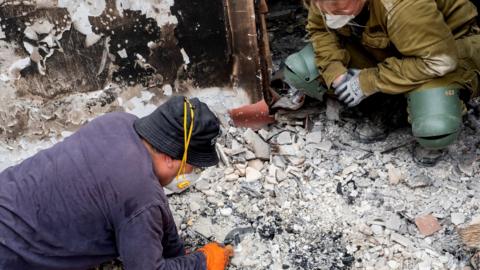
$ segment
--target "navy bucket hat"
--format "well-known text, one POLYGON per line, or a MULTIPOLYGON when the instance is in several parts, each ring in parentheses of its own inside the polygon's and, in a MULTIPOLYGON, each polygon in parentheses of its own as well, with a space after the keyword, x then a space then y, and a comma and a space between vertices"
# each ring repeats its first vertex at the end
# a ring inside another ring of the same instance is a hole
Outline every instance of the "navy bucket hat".
MULTIPOLYGON (((184 103, 187 97, 179 96, 174 96, 157 108, 154 112, 147 116, 136 120, 134 123, 134 128, 139 135, 157 150, 168 155, 174 159, 179 160, 183 159, 184 147, 184 103)), ((220 127, 218 119, 211 111, 206 104, 200 101, 196 97, 188 100, 192 104, 194 112, 194 119, 192 137, 188 149, 187 163, 197 167, 207 167, 216 165, 219 161, 215 147, 216 139, 219 135, 220 131, 220 127)), ((190 109, 188 106, 187 118, 187 126, 190 127, 191 120, 190 109)))

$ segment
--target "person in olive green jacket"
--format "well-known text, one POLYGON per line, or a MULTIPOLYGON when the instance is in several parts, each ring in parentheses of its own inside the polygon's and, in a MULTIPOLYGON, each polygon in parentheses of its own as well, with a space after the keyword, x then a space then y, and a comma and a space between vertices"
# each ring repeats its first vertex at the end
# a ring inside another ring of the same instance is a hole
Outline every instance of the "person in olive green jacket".
POLYGON ((305 2, 309 9, 307 31, 311 43, 299 52, 286 58, 285 80, 292 86, 315 98, 321 98, 326 91, 330 90, 336 94, 338 98, 350 107, 356 106, 367 97, 378 92, 389 94, 405 94, 408 101, 408 111, 413 133, 420 145, 430 149, 443 149, 455 140, 460 130, 465 107, 462 101, 477 95, 479 83, 480 65, 480 31, 477 24, 477 9, 469 0, 311 0, 305 2))

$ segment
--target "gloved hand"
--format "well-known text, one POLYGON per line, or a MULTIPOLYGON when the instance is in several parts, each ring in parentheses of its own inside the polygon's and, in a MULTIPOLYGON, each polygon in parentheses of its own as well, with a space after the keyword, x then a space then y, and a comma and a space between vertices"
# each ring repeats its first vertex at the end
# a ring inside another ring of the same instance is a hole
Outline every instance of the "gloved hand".
POLYGON ((361 70, 355 69, 349 69, 348 72, 342 75, 336 80, 332 86, 335 88, 335 93, 338 97, 339 100, 347 104, 348 107, 353 107, 357 105, 364 99, 367 97, 363 92, 360 86, 359 75, 361 70))
POLYGON ((197 250, 205 254, 206 260, 206 270, 224 270, 227 266, 229 262, 230 257, 233 256, 233 247, 229 245, 224 247, 217 243, 212 242, 197 250))

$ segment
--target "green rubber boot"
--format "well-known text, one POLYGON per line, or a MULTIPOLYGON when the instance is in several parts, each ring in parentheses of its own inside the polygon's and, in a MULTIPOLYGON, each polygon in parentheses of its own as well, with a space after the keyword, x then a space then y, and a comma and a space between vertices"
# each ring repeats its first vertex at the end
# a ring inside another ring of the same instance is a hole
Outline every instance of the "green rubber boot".
POLYGON ((285 67, 283 71, 284 81, 289 84, 289 86, 297 89, 303 92, 307 95, 318 100, 322 100, 324 95, 327 90, 326 88, 322 86, 319 79, 320 75, 315 63, 315 55, 312 44, 309 44, 300 51, 289 56, 285 61, 285 67))
POLYGON ((462 121, 463 102, 459 99, 459 87, 449 86, 418 90, 413 91, 407 94, 409 118, 412 125, 412 130, 413 134, 420 145, 428 149, 442 149, 453 143, 458 136, 461 127, 462 121))

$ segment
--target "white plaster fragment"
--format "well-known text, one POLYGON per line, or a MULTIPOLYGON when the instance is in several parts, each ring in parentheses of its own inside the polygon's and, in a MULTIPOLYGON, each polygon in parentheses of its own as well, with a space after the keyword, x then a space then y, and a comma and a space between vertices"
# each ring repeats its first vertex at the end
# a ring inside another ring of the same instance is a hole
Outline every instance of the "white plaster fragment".
POLYGON ((47 8, 54 8, 58 6, 58 1, 56 0, 36 0, 36 7, 40 9, 47 8))
POLYGON ((163 86, 162 89, 164 91, 164 95, 167 96, 171 96, 173 94, 173 90, 171 85, 169 84, 167 84, 163 86))
POLYGON ((34 50, 34 46, 31 44, 27 42, 23 42, 24 47, 26 51, 30 54, 32 54, 34 50))
POLYGON ((24 31, 24 35, 28 38, 32 40, 38 40, 38 36, 35 30, 33 30, 33 28, 29 26, 30 27, 26 27, 24 31))
POLYGON ((54 26, 50 21, 41 19, 43 20, 37 20, 30 28, 38 34, 49 34, 54 28, 54 26))
POLYGON ((121 49, 123 50, 120 50, 117 52, 120 57, 124 59, 128 57, 128 55, 126 49, 121 49))
POLYGON ((186 65, 190 64, 190 61, 189 57, 183 47, 181 50, 181 53, 183 57, 184 64, 186 65))
POLYGON ((93 45, 101 39, 101 36, 94 33, 92 29, 92 26, 89 20, 89 16, 100 16, 103 12, 105 10, 106 4, 104 0, 70 1, 60 0, 59 6, 67 9, 70 15, 74 28, 78 31, 86 36, 85 45, 87 48, 93 45))
POLYGON ((173 0, 164 0, 160 1, 154 0, 145 0, 141 1, 133 0, 116 0, 116 7, 122 17, 124 10, 130 10, 139 11, 143 14, 150 18, 154 18, 156 21, 159 27, 161 27, 167 24, 177 24, 178 22, 176 17, 171 14, 170 7, 173 6, 174 2, 173 0), (158 12, 154 11, 158 9, 158 12))
POLYGON ((24 69, 29 66, 30 66, 31 62, 30 57, 28 57, 18 60, 11 65, 8 70, 8 75, 6 76, 2 76, 2 81, 16 80, 16 79, 20 78, 20 71, 24 69))

